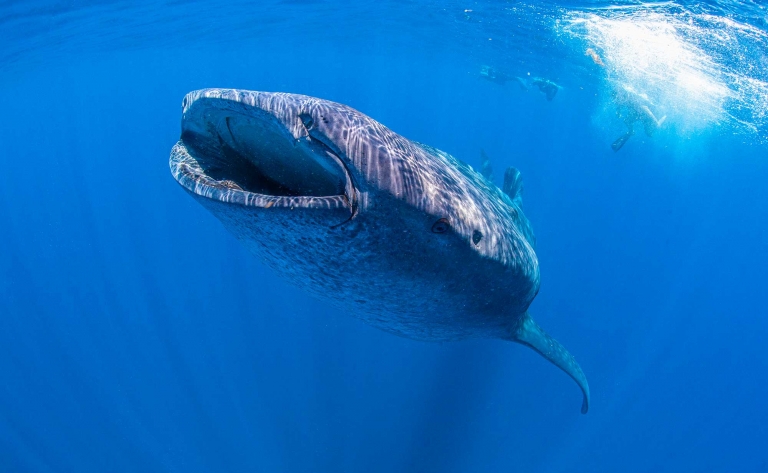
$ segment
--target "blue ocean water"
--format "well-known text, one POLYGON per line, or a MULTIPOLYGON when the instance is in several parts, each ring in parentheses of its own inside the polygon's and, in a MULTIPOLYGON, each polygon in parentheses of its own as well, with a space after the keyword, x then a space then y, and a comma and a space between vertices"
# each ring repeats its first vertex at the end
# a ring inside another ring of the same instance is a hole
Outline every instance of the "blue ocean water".
POLYGON ((0 2, 0 328, 0 472, 235 471, 593 472, 768 471, 768 376, 766 291, 768 252, 768 10, 758 2, 694 2, 298 1, 0 2), (293 288, 254 258, 173 180, 168 169, 169 150, 178 138, 181 100, 188 91, 206 87, 227 87, 308 94, 350 105, 411 139, 440 148, 478 168, 483 148, 498 172, 513 165, 523 173, 525 210, 536 233, 543 285, 530 310, 539 322, 576 356, 591 382, 592 404, 589 414, 579 415, 580 393, 567 376, 525 347, 494 339, 439 344, 416 342, 381 332, 293 288), (666 123, 650 138, 639 130, 617 153, 609 145, 625 131, 611 93, 619 86, 637 91, 666 123), (535 89, 483 80, 483 65, 512 76, 549 78, 561 87, 551 102, 535 89))

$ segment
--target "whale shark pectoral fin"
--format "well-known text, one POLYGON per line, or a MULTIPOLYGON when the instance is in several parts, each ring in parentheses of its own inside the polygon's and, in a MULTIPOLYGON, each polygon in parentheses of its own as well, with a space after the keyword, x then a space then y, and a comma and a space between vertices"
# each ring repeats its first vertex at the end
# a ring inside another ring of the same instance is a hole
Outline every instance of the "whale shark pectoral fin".
POLYGON ((522 193, 523 187, 521 174, 515 167, 509 167, 505 170, 503 186, 502 189, 518 206, 522 206, 522 193))
POLYGON ((529 346, 568 374, 579 386, 583 393, 583 402, 581 410, 582 415, 588 412, 590 396, 588 382, 582 370, 572 355, 557 341, 540 328, 526 312, 510 335, 510 340, 529 346))

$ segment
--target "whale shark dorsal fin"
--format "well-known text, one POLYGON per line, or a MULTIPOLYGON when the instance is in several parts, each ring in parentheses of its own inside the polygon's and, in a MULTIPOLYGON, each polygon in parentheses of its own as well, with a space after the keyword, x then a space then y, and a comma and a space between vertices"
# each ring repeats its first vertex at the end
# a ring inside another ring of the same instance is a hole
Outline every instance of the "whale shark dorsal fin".
POLYGON ((523 186, 520 172, 515 167, 508 167, 505 172, 504 177, 504 181, 502 189, 512 200, 515 204, 522 205, 522 194, 523 186))
POLYGON ((510 333, 509 339, 530 347, 568 374, 578 385, 581 389, 583 394, 583 401, 581 411, 584 415, 589 410, 590 394, 588 383, 582 370, 572 355, 556 340, 550 336, 534 322, 527 311, 510 333))

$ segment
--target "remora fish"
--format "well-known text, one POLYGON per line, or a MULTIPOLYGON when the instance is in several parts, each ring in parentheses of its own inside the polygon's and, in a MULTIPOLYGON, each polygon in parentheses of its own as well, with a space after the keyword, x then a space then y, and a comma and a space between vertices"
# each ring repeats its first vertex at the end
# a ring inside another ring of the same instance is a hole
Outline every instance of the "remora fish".
POLYGON ((367 116, 347 106, 303 95, 223 89, 206 89, 189 93, 183 100, 182 136, 171 151, 170 166, 174 178, 246 246, 276 271, 314 295, 328 299, 375 327, 412 339, 442 341, 475 338, 501 338, 529 346, 570 375, 583 391, 582 412, 586 414, 590 400, 586 377, 570 353, 533 321, 526 310, 539 290, 539 271, 532 230, 521 209, 521 181, 516 169, 506 171, 504 192, 466 165, 439 150, 406 139, 367 116))

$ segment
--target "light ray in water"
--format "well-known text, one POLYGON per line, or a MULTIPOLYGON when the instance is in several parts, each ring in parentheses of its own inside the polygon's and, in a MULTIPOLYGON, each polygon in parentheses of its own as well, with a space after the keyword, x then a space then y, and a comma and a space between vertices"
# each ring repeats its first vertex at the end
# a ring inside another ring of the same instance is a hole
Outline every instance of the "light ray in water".
POLYGON ((672 3, 662 3, 569 12, 561 24, 561 33, 578 40, 580 48, 593 50, 596 56, 591 56, 597 67, 604 68, 607 88, 626 87, 645 94, 660 114, 668 114, 670 126, 680 133, 698 132, 719 125, 731 131, 757 133, 764 142, 768 137, 768 33, 734 18, 691 10, 672 3))

